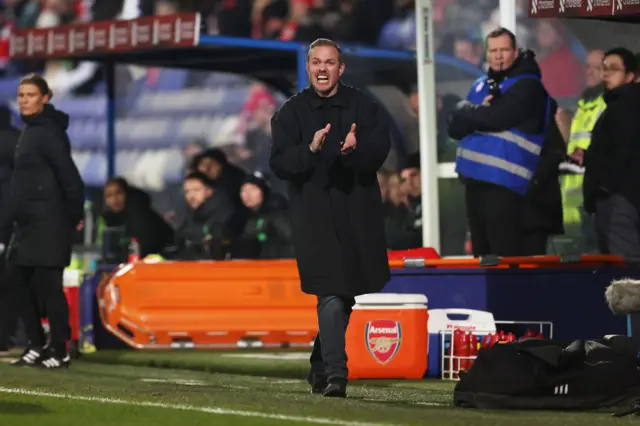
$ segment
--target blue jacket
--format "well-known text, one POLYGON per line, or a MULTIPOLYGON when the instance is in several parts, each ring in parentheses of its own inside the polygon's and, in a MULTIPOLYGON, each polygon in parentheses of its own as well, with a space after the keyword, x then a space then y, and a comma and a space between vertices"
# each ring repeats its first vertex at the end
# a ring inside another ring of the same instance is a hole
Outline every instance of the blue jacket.
MULTIPOLYGON (((460 140, 456 160, 456 172, 464 177, 487 182, 502 186, 522 195, 526 193, 532 178, 536 170, 548 124, 549 96, 547 102, 543 132, 539 134, 526 134, 514 128, 507 130, 493 133, 481 132, 474 132, 460 140)), ((486 76, 475 82, 467 98, 469 102, 480 105, 489 92, 486 76)), ((542 83, 536 74, 522 74, 504 80, 499 86, 502 93, 507 92, 512 85, 522 79, 529 78, 536 79, 542 83)))

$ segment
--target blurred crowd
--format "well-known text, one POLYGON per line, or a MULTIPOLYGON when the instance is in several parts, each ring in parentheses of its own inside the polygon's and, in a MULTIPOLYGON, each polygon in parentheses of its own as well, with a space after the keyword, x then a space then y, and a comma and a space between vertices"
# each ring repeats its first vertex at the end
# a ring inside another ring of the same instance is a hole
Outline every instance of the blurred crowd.
MULTIPOLYGON (((157 224, 158 228, 148 233, 159 243, 148 243, 141 237, 143 249, 148 253, 162 251, 169 256, 201 256, 219 258, 231 256, 268 256, 275 252, 292 254, 285 220, 264 219, 263 213, 282 218, 281 211, 286 205, 282 183, 268 177, 268 153, 270 145, 270 118, 279 103, 264 84, 255 83, 241 113, 238 131, 243 142, 223 151, 211 148, 206 141, 195 141, 184 148, 185 181, 166 188, 159 194, 147 194, 122 178, 109 181, 104 187, 104 207, 98 203, 102 229, 119 241, 118 247, 124 247, 120 234, 125 223, 157 224), (257 249, 241 242, 246 232, 263 241, 257 249), (214 220, 202 216, 213 204, 219 217, 214 220), (131 219, 146 214, 156 214, 162 221, 131 219), (219 181, 224 174, 233 176, 233 186, 219 181), (262 201, 252 208, 247 193, 262 201), (226 170, 219 176, 203 164, 214 164, 213 170, 226 170), (277 247, 261 252, 266 240, 277 247), (261 227, 273 225, 268 233, 261 227), (230 216, 237 221, 226 223, 230 216)), ((34 71, 42 73, 58 97, 92 94, 103 79, 102 69, 97 63, 60 61, 12 63, 8 61, 8 36, 14 27, 48 27, 92 20, 129 19, 144 16, 198 11, 203 15, 203 30, 210 34, 284 40, 309 41, 319 37, 328 37, 344 43, 392 49, 415 49, 416 26, 415 5, 412 0, 0 0, 0 73, 8 77, 34 71)), ((560 21, 527 19, 527 0, 515 0, 517 13, 517 37, 520 46, 535 51, 547 91, 561 104, 557 116, 564 138, 569 141, 569 128, 576 103, 585 88, 584 50, 560 21)), ((480 70, 487 70, 483 40, 487 33, 499 25, 499 0, 434 0, 435 45, 438 53, 459 59, 480 70)), ((410 248, 420 244, 421 229, 420 176, 418 154, 414 154, 401 164, 402 170, 381 170, 379 180, 387 211, 387 232, 390 249, 410 248)), ((439 162, 454 161, 456 145, 446 134, 446 122, 460 97, 437 85, 438 152, 439 162)), ((452 241, 456 254, 464 243, 464 217, 456 215, 443 215, 443 221, 450 220, 455 235, 443 231, 443 240, 452 241)), ((158 69, 127 66, 127 79, 143 77, 152 85, 158 69)), ((415 87, 407 93, 407 108, 415 123, 414 137, 417 141, 418 94, 415 87)), ((144 235, 146 230, 125 231, 129 235, 144 235)), ((126 87, 124 79, 117 76, 118 86, 126 87)), ((415 145, 409 147, 408 152, 416 151, 415 145)))
MULTIPOLYGON (((393 49, 415 49, 415 5, 413 0, 135 0, 4 0, 0 5, 0 22, 1 32, 0 65, 7 71, 11 71, 8 61, 8 35, 12 27, 47 27, 88 20, 129 19, 142 16, 198 11, 203 14, 204 28, 210 34, 297 41, 310 41, 320 37, 327 37, 341 42, 393 49)), ((560 22, 549 20, 529 20, 526 16, 526 0, 516 0, 518 19, 518 39, 522 47, 529 48, 537 52, 545 83, 551 95, 557 98, 578 96, 585 82, 579 77, 583 52, 575 47, 572 37, 560 22)), ((499 25, 498 0, 434 0, 435 44, 438 52, 455 57, 482 68, 485 64, 483 40, 487 32, 499 25)), ((79 65, 58 61, 53 69, 45 70, 50 74, 56 73, 71 86, 78 88, 94 74, 86 66, 72 73, 79 65)), ((26 69, 12 70, 17 72, 35 71, 44 64, 28 64, 26 69)))

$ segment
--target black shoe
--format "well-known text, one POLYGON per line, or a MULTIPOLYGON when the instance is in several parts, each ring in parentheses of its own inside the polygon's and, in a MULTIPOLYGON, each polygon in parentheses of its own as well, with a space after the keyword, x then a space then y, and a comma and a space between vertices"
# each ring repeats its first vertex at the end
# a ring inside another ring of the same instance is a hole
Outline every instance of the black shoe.
POLYGON ((39 365, 42 359, 43 353, 43 349, 31 348, 27 348, 23 353, 18 359, 11 362, 10 365, 20 367, 25 366, 29 366, 33 367, 39 365))
POLYGON ((311 394, 322 394, 327 386, 327 381, 326 376, 311 372, 310 372, 306 379, 311 386, 311 394))
POLYGON ((330 380, 328 384, 321 394, 325 397, 332 397, 345 398, 346 396, 347 380, 330 380))
POLYGON ((47 369, 53 369, 68 368, 70 364, 70 357, 68 353, 64 353, 64 355, 62 355, 52 349, 48 349, 43 353, 41 361, 39 367, 47 369))

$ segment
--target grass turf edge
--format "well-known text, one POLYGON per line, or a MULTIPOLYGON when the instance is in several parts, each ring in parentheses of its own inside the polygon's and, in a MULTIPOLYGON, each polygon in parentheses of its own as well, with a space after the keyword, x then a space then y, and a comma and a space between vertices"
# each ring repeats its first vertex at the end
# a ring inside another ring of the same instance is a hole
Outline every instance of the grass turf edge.
POLYGON ((235 358, 231 355, 252 353, 260 354, 256 351, 232 351, 176 350, 172 351, 156 350, 145 351, 135 350, 101 350, 90 354, 85 354, 80 357, 82 361, 103 364, 120 365, 172 369, 179 369, 212 373, 232 374, 291 379, 302 379, 306 377, 309 367, 308 361, 302 360, 278 360, 255 358, 235 358))

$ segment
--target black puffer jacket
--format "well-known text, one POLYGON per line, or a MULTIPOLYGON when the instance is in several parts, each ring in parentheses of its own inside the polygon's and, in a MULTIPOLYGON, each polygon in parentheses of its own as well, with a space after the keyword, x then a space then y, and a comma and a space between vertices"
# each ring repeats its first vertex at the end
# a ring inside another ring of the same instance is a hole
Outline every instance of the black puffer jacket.
POLYGON ((68 115, 47 104, 42 112, 36 115, 22 117, 25 124, 16 149, 15 164, 10 187, 11 199, 10 215, 3 217, 1 229, 6 226, 7 221, 16 223, 10 255, 18 265, 48 267, 66 267, 70 261, 72 241, 75 229, 83 217, 84 193, 84 185, 77 168, 72 159, 70 142, 66 133, 69 123, 68 115))

